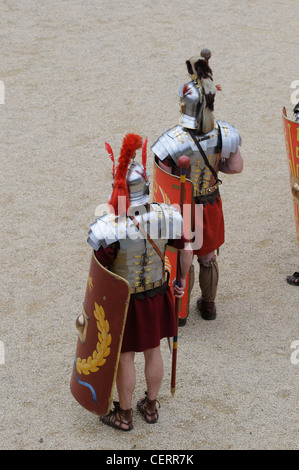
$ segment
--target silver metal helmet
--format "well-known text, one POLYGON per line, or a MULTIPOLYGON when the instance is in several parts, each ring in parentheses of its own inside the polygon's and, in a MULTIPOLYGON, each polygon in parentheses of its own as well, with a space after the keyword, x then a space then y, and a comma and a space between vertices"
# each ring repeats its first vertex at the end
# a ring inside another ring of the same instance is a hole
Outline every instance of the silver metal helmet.
POLYGON ((202 116, 205 102, 203 92, 202 86, 200 81, 194 80, 184 84, 180 87, 179 92, 181 111, 181 116, 179 122, 179 124, 186 128, 199 130, 201 128, 202 120, 202 116))
POLYGON ((109 198, 109 202, 111 209, 117 215, 124 215, 127 211, 130 205, 140 205, 144 204, 148 201, 149 191, 149 185, 148 176, 146 168, 147 152, 147 138, 143 141, 142 136, 132 133, 128 133, 123 140, 117 167, 115 169, 115 158, 111 147, 107 142, 105 145, 110 157, 113 162, 113 191, 109 198), (142 148, 142 166, 134 161, 137 150, 142 148))
POLYGON ((186 61, 187 69, 192 81, 181 86, 179 94, 181 103, 182 113, 179 123, 184 127, 197 130, 202 133, 207 133, 213 130, 214 126, 214 103, 216 90, 221 88, 219 85, 215 86, 213 82, 213 76, 212 71, 209 65, 209 60, 211 57, 211 51, 206 48, 201 50, 200 56, 194 56, 186 61))
POLYGON ((134 161, 130 163, 127 174, 126 179, 127 184, 129 192, 130 201, 131 205, 141 205, 146 203, 149 199, 149 186, 150 184, 148 180, 148 174, 146 174, 143 167, 137 162, 134 161))

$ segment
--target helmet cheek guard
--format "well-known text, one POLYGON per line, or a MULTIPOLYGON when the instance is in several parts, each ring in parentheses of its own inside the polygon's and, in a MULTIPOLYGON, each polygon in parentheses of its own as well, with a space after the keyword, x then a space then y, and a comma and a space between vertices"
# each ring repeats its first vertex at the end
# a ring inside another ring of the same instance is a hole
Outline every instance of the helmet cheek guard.
POLYGON ((192 57, 186 61, 187 69, 192 81, 181 86, 179 93, 181 106, 181 117, 179 123, 184 127, 196 130, 204 134, 213 130, 214 126, 214 102, 216 90, 221 90, 220 85, 214 85, 213 80, 213 74, 208 62, 211 57, 211 51, 205 48, 201 50, 201 55, 192 57))
POLYGON ((128 188, 130 201, 131 205, 141 205, 146 203, 149 199, 149 186, 148 175, 144 172, 144 168, 140 164, 136 162, 132 162, 129 167, 126 179, 128 188))
POLYGON ((204 106, 205 101, 201 84, 199 81, 195 80, 185 84, 180 87, 179 92, 181 111, 181 115, 179 123, 184 127, 192 129, 200 130, 202 121, 202 114, 204 106))

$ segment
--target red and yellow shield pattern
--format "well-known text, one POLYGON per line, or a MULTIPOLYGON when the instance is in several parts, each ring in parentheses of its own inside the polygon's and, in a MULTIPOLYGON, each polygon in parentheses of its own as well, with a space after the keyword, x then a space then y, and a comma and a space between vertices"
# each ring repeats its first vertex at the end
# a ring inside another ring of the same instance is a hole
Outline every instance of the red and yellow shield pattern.
POLYGON ((108 414, 112 403, 118 365, 130 296, 130 287, 127 281, 104 268, 98 261, 93 253, 91 261, 89 274, 83 308, 83 313, 77 318, 77 327, 79 331, 79 337, 77 343, 76 355, 70 385, 73 396, 83 407, 92 412, 101 416, 108 414))
POLYGON ((288 160, 290 175, 290 182, 294 208, 296 230, 298 245, 299 248, 299 123, 288 119, 285 107, 283 109, 282 115, 284 132, 286 148, 288 160))
MULTIPOLYGON (((161 168, 155 160, 154 164, 153 179, 153 202, 161 202, 174 205, 179 209, 180 199, 180 177, 168 173, 161 168)), ((184 295, 180 301, 181 302, 179 314, 179 319, 185 321, 189 314, 189 302, 191 290, 193 286, 193 279, 191 273, 194 271, 191 269, 187 277, 185 293, 189 293, 184 295)), ((168 245, 165 255, 165 268, 170 272, 170 285, 172 289, 172 283, 176 276, 177 256, 177 250, 169 246, 168 245)), ((193 207, 193 184, 191 180, 186 179, 185 184, 185 192, 184 203, 193 207)), ((190 219, 190 231, 192 228, 192 222, 190 219)), ((189 214, 193 214, 191 210, 189 214)))

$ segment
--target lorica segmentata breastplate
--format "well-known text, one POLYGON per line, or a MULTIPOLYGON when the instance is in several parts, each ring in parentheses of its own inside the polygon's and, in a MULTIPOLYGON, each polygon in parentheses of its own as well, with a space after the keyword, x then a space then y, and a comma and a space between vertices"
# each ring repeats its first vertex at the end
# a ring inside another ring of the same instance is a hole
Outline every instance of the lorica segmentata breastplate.
MULTIPOLYGON (((120 239, 120 247, 114 262, 108 267, 112 272, 120 276, 128 281, 131 287, 144 287, 144 290, 151 289, 153 283, 165 280, 164 268, 164 264, 159 255, 148 241, 144 239, 134 241, 129 239, 124 241, 120 239)), ((155 243, 160 250, 164 255, 167 240, 156 240, 155 243)))
MULTIPOLYGON (((190 173, 188 177, 193 181, 195 193, 212 185, 215 181, 210 169, 207 166, 199 150, 187 129, 178 125, 164 133, 154 144, 151 149, 154 153, 162 162, 170 156, 176 165, 180 156, 185 155, 189 157, 191 162, 190 173)), ((229 158, 230 154, 236 152, 239 145, 241 145, 241 139, 237 130, 229 124, 223 121, 216 121, 214 129, 210 133, 197 136, 199 142, 209 161, 210 166, 217 172, 219 161, 223 158, 229 158)))

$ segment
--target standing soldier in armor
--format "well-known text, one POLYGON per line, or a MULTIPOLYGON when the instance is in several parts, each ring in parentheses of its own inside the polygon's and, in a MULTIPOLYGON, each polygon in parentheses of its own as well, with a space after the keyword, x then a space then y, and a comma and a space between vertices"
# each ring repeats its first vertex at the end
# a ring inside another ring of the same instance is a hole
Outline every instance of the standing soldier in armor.
POLYGON ((189 157, 191 161, 190 171, 186 176, 193 182, 193 200, 195 205, 200 204, 203 209, 203 243, 200 249, 195 249, 193 253, 197 256, 200 268, 199 283, 201 290, 201 296, 196 303, 203 319, 212 320, 216 318, 216 311, 215 300, 218 282, 218 265, 215 253, 224 242, 224 222, 221 199, 219 189, 221 181, 218 177, 219 171, 230 174, 240 173, 243 168, 243 162, 240 152, 241 139, 237 130, 227 122, 214 120, 214 102, 216 90, 222 89, 213 83, 212 71, 208 62, 211 55, 209 49, 202 49, 200 57, 194 57, 186 61, 187 68, 192 80, 181 86, 179 92, 181 111, 179 124, 165 132, 154 144, 151 148, 160 167, 167 172, 177 175, 177 161, 182 154, 189 157))
MULTIPOLYGON (((116 380, 119 402, 114 402, 114 409, 100 417, 103 423, 123 431, 128 431, 133 428, 131 403, 136 381, 136 375, 134 363, 135 352, 143 352, 145 360, 145 375, 147 390, 145 397, 138 401, 137 408, 149 424, 158 421, 157 398, 163 376, 163 363, 160 348, 160 339, 175 336, 177 328, 173 298, 165 271, 164 254, 168 242, 180 250, 181 286, 174 286, 174 293, 179 298, 183 296, 185 280, 192 261, 192 249, 186 250, 182 232, 183 221, 180 212, 168 204, 149 204, 149 183, 146 168, 146 140, 142 144, 142 138, 135 134, 128 134, 124 137, 116 171, 113 163, 113 191, 109 202, 112 212, 99 218, 90 227, 88 242, 93 249, 97 261, 114 275, 128 283, 130 295, 117 367, 112 362, 112 367, 117 369, 116 380), (137 149, 142 148, 142 166, 133 160, 137 149)), ((119 302, 119 311, 115 310, 111 317, 118 317, 120 323, 121 306, 119 302)), ((106 147, 114 163, 113 151, 107 143, 106 147)), ((116 287, 113 295, 117 306, 118 291, 116 287)), ((73 389, 78 388, 78 381, 73 377, 73 389)), ((90 357, 96 361, 97 352, 90 357)), ((116 341, 116 334, 108 342, 116 341)), ((90 382, 85 387, 90 388, 90 382)), ((104 298, 107 305, 106 293, 104 298)))

